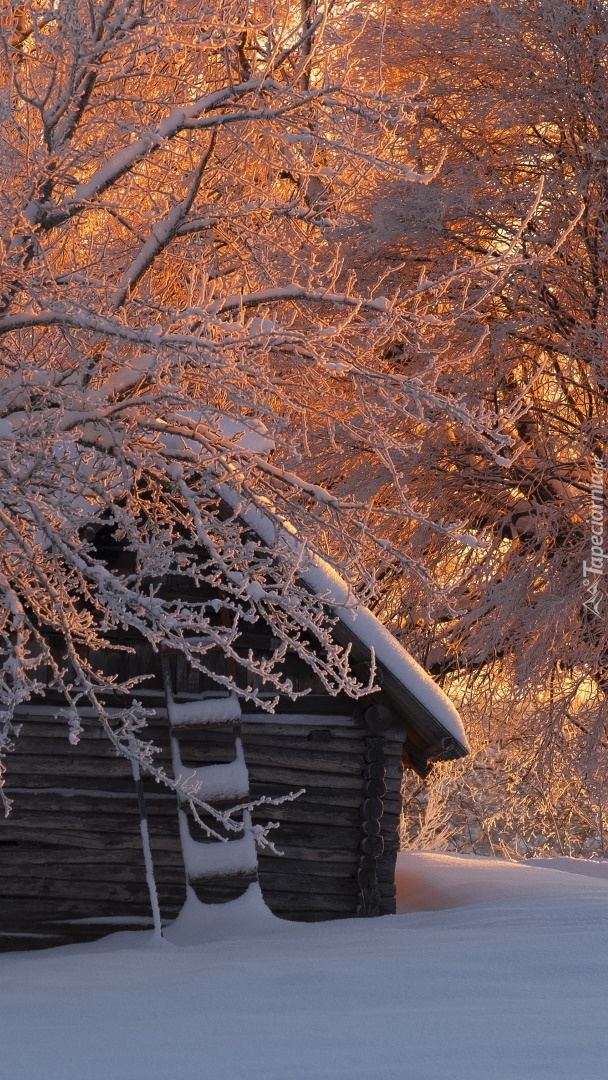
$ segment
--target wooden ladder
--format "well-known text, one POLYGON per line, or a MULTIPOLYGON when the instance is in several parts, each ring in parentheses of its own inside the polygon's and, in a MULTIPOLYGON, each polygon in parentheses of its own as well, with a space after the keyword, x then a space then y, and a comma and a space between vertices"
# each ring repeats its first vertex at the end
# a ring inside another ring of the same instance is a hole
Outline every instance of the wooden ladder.
MULTIPOLYGON (((183 702, 175 701, 179 693, 173 687, 168 657, 164 655, 162 667, 164 687, 170 731, 173 771, 175 779, 181 778, 199 799, 209 804, 231 805, 249 800, 249 781, 241 737, 241 708, 236 694, 225 692, 202 694, 183 702), (183 764, 179 738, 194 730, 232 729, 234 744, 234 759, 224 764, 213 764, 190 768, 183 764)), ((236 839, 199 841, 191 835, 192 816, 187 811, 188 799, 180 795, 179 818, 179 831, 187 882, 191 886, 204 883, 236 883, 240 879, 248 883, 257 880, 257 856, 254 836, 251 830, 251 812, 246 810, 241 812, 245 831, 236 839)))

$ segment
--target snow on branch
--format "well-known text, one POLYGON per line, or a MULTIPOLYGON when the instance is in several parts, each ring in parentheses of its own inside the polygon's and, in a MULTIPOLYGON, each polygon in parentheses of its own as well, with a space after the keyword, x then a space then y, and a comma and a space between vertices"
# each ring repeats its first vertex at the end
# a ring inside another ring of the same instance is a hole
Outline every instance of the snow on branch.
MULTIPOLYGON (((370 255, 371 206, 386 182, 387 167, 415 191, 431 192, 442 148, 415 174, 411 122, 418 104, 375 84, 363 51, 365 8, 314 12, 277 21, 265 2, 245 19, 236 8, 206 12, 204 23, 164 0, 151 12, 61 0, 56 21, 27 8, 33 31, 21 39, 8 16, 1 28, 3 79, 15 92, 1 104, 6 113, 0 156, 0 571, 0 705, 4 752, 16 741, 11 716, 29 698, 49 688, 65 702, 66 735, 76 741, 82 708, 92 709, 117 752, 136 756, 142 769, 168 785, 145 738, 145 716, 136 710, 117 721, 107 702, 133 702, 162 650, 181 653, 188 665, 223 691, 272 712, 280 697, 302 694, 283 672, 288 651, 300 656, 320 690, 358 698, 371 690, 373 679, 355 677, 348 652, 334 641, 336 610, 301 577, 309 551, 337 568, 358 604, 368 605, 386 575, 402 576, 442 604, 449 590, 425 552, 437 536, 476 552, 486 552, 485 522, 465 528, 454 509, 434 516, 415 468, 421 441, 460 440, 485 462, 509 454, 519 412, 462 384, 457 365, 473 370, 487 348, 486 312, 522 255, 514 247, 487 264, 462 259, 421 281, 400 257, 379 261, 380 247, 370 255), (241 500, 293 523, 299 551, 283 535, 269 546, 221 498, 228 487, 241 500), (133 677, 111 678, 103 656, 126 660, 131 639, 145 643, 147 661, 133 677), (240 634, 263 621, 274 644, 267 656, 239 646, 240 634)), ((438 457, 427 474, 434 481, 444 462, 438 457)))

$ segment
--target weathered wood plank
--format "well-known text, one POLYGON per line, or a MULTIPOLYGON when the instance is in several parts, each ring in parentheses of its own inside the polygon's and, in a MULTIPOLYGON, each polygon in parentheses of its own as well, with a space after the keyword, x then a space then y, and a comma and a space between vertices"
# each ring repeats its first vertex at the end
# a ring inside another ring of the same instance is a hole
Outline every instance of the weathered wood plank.
POLYGON ((279 729, 275 732, 258 731, 252 732, 250 729, 252 725, 243 725, 242 732, 244 746, 251 749, 264 748, 268 754, 275 748, 280 749, 322 754, 326 752, 333 753, 347 753, 359 756, 363 768, 363 740, 360 736, 352 737, 343 735, 336 729, 329 729, 331 738, 322 740, 308 736, 319 735, 319 731, 315 729, 306 729, 293 734, 285 729, 279 729))
MULTIPOLYGON (((31 809, 22 807, 14 810, 10 817, 4 823, 0 836, 10 836, 13 828, 30 826, 42 832, 51 831, 59 833, 67 827, 73 832, 85 831, 90 832, 95 831, 118 834, 131 830, 139 832, 139 818, 136 804, 128 807, 117 813, 111 809, 102 814, 91 804, 88 809, 77 813, 68 814, 61 808, 55 812, 51 811, 39 812, 35 806, 31 809)), ((155 813, 150 814, 155 819, 154 832, 176 831, 177 825, 172 823, 176 814, 155 813)))
POLYGON ((340 896, 328 894, 308 895, 303 896, 293 891, 283 891, 273 890, 266 901, 271 910, 278 914, 313 912, 323 912, 354 916, 356 911, 356 896, 340 896))
MULTIPOLYGON (((73 881, 44 879, 40 880, 30 876, 25 878, 15 877, 3 883, 4 900, 11 898, 42 898, 67 900, 74 902, 81 900, 105 900, 117 903, 132 902, 136 895, 143 901, 147 895, 146 882, 132 881, 128 883, 111 881, 89 881, 79 880, 73 881)), ((163 882, 162 889, 163 895, 172 898, 177 902, 184 892, 181 882, 174 884, 163 882)))
MULTIPOLYGON (((284 715, 305 713, 317 716, 330 715, 343 715, 352 716, 354 707, 352 699, 342 694, 334 696, 314 694, 302 695, 293 702, 285 698, 281 700, 280 711, 284 715)), ((251 702, 243 702, 243 714, 259 714, 260 710, 251 702)))
MULTIPOLYGON (((320 865, 324 863, 328 865, 334 863, 346 864, 350 866, 356 866, 358 859, 358 852, 351 850, 344 851, 340 848, 325 848, 318 846, 313 849, 309 845, 292 842, 288 846, 278 845, 284 851, 286 857, 302 862, 314 862, 320 865)), ((266 864, 267 860, 281 857, 270 854, 261 854, 258 861, 260 869, 266 864)))
MULTIPOLYGON (((362 793, 361 786, 356 786, 350 789, 339 789, 323 786, 312 786, 308 783, 305 787, 305 793, 292 803, 282 804, 286 813, 293 807, 294 816, 298 816, 296 808, 305 804, 312 805, 328 805, 336 807, 348 807, 357 808, 361 805, 362 793)), ((262 796, 277 796, 288 794, 303 785, 298 785, 275 782, 260 783, 256 777, 250 775, 250 789, 252 798, 258 798, 262 796)), ((265 811, 272 818, 271 808, 260 807, 254 814, 261 814, 265 811)))
MULTIPOLYGON (((116 814, 131 815, 136 804, 136 794, 131 792, 122 792, 86 794, 86 792, 67 795, 51 790, 33 789, 32 793, 23 792, 15 793, 7 787, 7 795, 14 800, 14 809, 9 819, 0 819, 0 840, 3 834, 3 829, 10 829, 12 820, 16 820, 23 811, 43 815, 47 812, 56 812, 69 817, 74 814, 91 813, 95 815, 116 814)), ((154 818, 174 814, 177 803, 175 795, 169 792, 166 796, 146 793, 146 802, 149 816, 154 818)))
MULTIPOLYGON (((52 775, 56 772, 71 775, 73 781, 80 777, 95 778, 99 781, 106 777, 126 777, 131 774, 127 759, 106 755, 97 756, 85 754, 71 756, 67 754, 31 755, 14 753, 9 764, 9 776, 21 783, 21 776, 52 775)), ((103 784, 98 782, 96 786, 103 787, 103 784)), ((73 782, 72 786, 79 786, 73 782)))
MULTIPOLYGON (((11 890, 14 884, 26 870, 26 879, 32 881, 32 887, 49 882, 64 883, 67 891, 71 891, 73 882, 97 882, 100 886, 100 895, 104 893, 106 884, 119 883, 133 883, 139 876, 139 887, 145 890, 145 871, 143 859, 125 861, 121 864, 110 864, 106 861, 94 863, 65 864, 62 859, 36 866, 36 872, 32 873, 32 865, 29 859, 20 864, 16 863, 9 867, 3 864, 0 868, 0 879, 4 896, 12 895, 11 890)), ((181 886, 184 879, 184 867, 155 864, 155 870, 158 881, 162 879, 163 887, 177 884, 181 886)))
POLYGON ((294 875, 289 877, 265 872, 260 878, 260 884, 263 892, 269 903, 274 897, 283 892, 297 891, 303 900, 313 897, 326 896, 335 896, 350 897, 354 901, 358 892, 357 881, 353 878, 335 877, 310 877, 303 874, 294 875))
POLYGON ((362 787, 362 778, 353 774, 324 774, 323 778, 302 768, 291 768, 275 767, 270 764, 254 763, 249 770, 251 783, 266 783, 283 784, 298 788, 317 789, 323 786, 322 779, 331 777, 331 787, 342 790, 360 791, 362 787))
MULTIPOLYGON (((76 874, 90 867, 99 871, 100 861, 98 855, 92 852, 68 848, 58 854, 55 849, 44 847, 37 847, 31 844, 23 844, 15 847, 3 848, 0 860, 0 877, 9 876, 15 872, 14 868, 25 863, 31 872, 38 874, 56 867, 63 869, 73 867, 76 874)), ((143 857, 140 852, 135 851, 130 859, 126 860, 123 851, 107 850, 104 856, 103 865, 111 873, 121 868, 139 865, 143 866, 143 857)), ((181 851, 160 851, 155 860, 155 866, 162 874, 179 870, 183 875, 183 863, 181 851)))
POLYGON ((338 862, 334 860, 325 862, 321 862, 317 860, 310 860, 305 863, 301 860, 284 856, 280 857, 269 855, 260 862, 261 872, 265 875, 279 874, 284 877, 303 875, 311 880, 334 876, 339 879, 349 878, 355 880, 356 866, 354 862, 338 862))
MULTIPOLYGON (((8 918, 23 929, 32 918, 39 923, 46 923, 40 929, 45 929, 56 920, 88 918, 101 918, 114 915, 132 916, 137 915, 150 916, 149 896, 133 891, 130 896, 121 901, 118 908, 116 902, 105 897, 93 896, 77 900, 34 897, 27 904, 27 909, 22 905, 17 904, 14 897, 7 901, 4 897, 0 898, 0 922, 4 930, 8 928, 8 918)), ((159 891, 162 906, 177 914, 184 901, 186 893, 185 883, 180 893, 176 886, 173 898, 165 901, 165 892, 162 887, 159 891)), ((28 899, 28 894, 23 898, 28 899)))
MULTIPOLYGON (((70 825, 64 825, 61 831, 53 830, 44 833, 44 845, 50 848, 79 848, 102 853, 109 850, 122 851, 126 853, 140 850, 140 843, 135 833, 117 833, 111 830, 104 834, 99 831, 77 831, 70 825)), ((10 836, 18 842, 31 842, 41 838, 41 828, 32 822, 29 828, 24 825, 15 825, 10 836)), ((172 829, 167 829, 167 835, 152 835, 152 850, 175 850, 176 836, 172 829)))
MULTIPOLYGON (((308 774, 313 773, 319 776, 327 773, 333 776, 351 776, 357 778, 361 778, 362 762, 359 755, 344 753, 317 753, 311 744, 307 752, 281 747, 252 747, 247 744, 245 748, 246 759, 251 774, 258 771, 256 767, 279 769, 283 768, 301 770, 308 774)), ((181 757, 184 762, 192 765, 205 764, 212 758, 208 748, 201 748, 197 755, 195 748, 189 747, 181 757)), ((219 760, 213 757, 214 761, 219 760)))
POLYGON ((356 851, 360 834, 358 828, 335 827, 312 824, 302 824, 298 822, 284 823, 281 830, 280 847, 289 855, 289 849, 294 846, 300 848, 304 846, 326 850, 356 851))

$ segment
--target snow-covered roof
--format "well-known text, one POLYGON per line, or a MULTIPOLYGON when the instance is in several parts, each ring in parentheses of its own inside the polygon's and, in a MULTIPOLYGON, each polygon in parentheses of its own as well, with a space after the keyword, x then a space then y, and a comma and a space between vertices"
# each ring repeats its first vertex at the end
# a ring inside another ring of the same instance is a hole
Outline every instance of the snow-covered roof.
POLYGON ((378 665, 383 673, 389 673, 402 689, 404 699, 414 699, 421 711, 431 719, 466 752, 470 749, 461 719, 455 706, 441 688, 368 608, 356 602, 346 582, 327 562, 309 550, 303 556, 301 540, 285 526, 277 525, 271 517, 250 503, 246 504, 238 493, 227 485, 218 485, 218 493, 248 526, 271 548, 276 545, 278 531, 283 542, 292 547, 298 559, 298 574, 310 589, 327 602, 352 637, 357 639, 369 652, 373 651, 378 665))

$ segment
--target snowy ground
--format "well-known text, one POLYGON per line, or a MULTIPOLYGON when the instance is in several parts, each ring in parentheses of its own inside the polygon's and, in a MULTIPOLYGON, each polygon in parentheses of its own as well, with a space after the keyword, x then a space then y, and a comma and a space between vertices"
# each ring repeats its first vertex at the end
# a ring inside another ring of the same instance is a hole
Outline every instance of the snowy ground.
POLYGON ((608 864, 561 859, 522 865, 481 858, 412 854, 399 857, 400 916, 309 925, 282 923, 245 900, 243 916, 233 922, 219 910, 205 929, 187 915, 169 943, 154 946, 147 931, 116 934, 93 945, 71 946, 34 953, 6 954, 0 958, 0 1074, 10 1080, 485 1080, 607 1080, 608 1063, 608 864), (190 945, 194 935, 208 941, 190 945))

